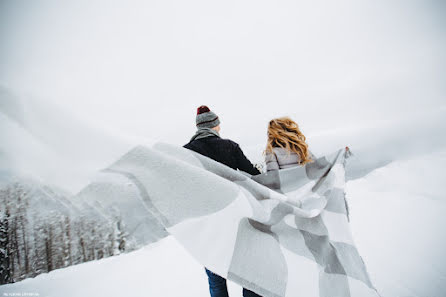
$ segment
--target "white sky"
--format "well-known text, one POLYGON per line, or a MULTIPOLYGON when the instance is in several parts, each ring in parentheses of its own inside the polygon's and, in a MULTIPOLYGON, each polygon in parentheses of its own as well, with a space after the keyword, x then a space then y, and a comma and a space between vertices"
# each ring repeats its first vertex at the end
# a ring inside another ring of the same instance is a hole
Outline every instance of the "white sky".
POLYGON ((260 0, 216 1, 202 0, 180 1, 2 1, 0 5, 0 84, 14 91, 24 92, 54 102, 88 121, 92 121, 112 131, 174 142, 183 143, 194 133, 195 110, 198 105, 206 104, 222 118, 222 135, 249 146, 264 140, 267 121, 276 116, 291 115, 303 127, 304 133, 360 124, 365 125, 382 120, 403 117, 444 106, 446 102, 445 65, 445 12, 441 1, 412 0, 400 1, 377 0, 357 1, 268 1, 260 0))

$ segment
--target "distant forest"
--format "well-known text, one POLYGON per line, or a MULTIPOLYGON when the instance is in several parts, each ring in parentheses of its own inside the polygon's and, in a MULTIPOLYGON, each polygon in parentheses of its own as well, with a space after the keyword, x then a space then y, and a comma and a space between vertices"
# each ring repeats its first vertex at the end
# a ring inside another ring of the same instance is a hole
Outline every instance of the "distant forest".
POLYGON ((61 193, 57 193, 47 187, 28 183, 14 182, 4 186, 0 190, 0 284, 12 283, 49 271, 89 261, 116 255, 136 249, 138 247, 129 238, 118 210, 105 215, 86 203, 80 208, 61 193))

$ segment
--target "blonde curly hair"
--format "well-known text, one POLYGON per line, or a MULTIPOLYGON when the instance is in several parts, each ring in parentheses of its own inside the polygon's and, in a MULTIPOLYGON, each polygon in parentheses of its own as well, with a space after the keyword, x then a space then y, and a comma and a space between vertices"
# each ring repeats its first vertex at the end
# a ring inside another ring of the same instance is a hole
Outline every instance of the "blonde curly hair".
POLYGON ((313 161, 310 156, 310 154, 307 143, 305 142, 306 138, 300 130, 298 124, 288 117, 280 117, 270 121, 268 127, 268 139, 266 148, 264 153, 273 153, 273 147, 280 147, 285 149, 289 152, 294 152, 298 154, 301 160, 300 165, 304 165, 305 164, 313 161))

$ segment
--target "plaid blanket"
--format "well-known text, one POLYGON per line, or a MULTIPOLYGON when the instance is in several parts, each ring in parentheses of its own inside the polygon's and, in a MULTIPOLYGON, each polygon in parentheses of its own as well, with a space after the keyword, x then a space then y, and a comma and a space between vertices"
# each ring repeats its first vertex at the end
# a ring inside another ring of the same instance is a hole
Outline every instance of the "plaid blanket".
POLYGON ((371 282, 364 263, 355 246, 350 232, 348 208, 344 193, 345 177, 344 165, 349 152, 342 149, 330 155, 322 157, 304 166, 274 171, 252 177, 184 148, 162 143, 158 143, 151 146, 139 146, 134 148, 101 173, 95 181, 78 194, 78 198, 89 202, 93 201, 102 208, 120 209, 124 226, 137 242, 147 244, 171 234, 200 263, 212 271, 265 297, 301 296, 312 297, 380 296, 371 282))

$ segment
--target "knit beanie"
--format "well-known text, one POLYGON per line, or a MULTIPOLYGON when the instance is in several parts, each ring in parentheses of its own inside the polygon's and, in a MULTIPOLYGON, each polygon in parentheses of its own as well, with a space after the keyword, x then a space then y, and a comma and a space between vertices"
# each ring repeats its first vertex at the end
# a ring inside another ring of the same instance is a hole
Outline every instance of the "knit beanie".
POLYGON ((197 128, 212 128, 218 126, 220 123, 218 116, 213 112, 207 107, 207 106, 203 105, 197 108, 196 123, 197 128))

